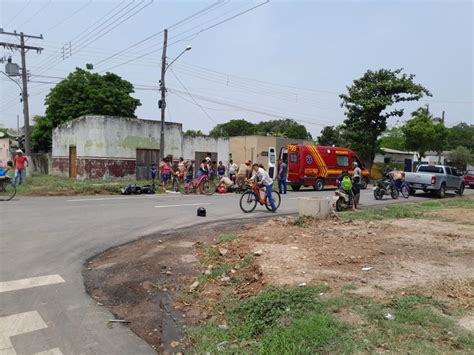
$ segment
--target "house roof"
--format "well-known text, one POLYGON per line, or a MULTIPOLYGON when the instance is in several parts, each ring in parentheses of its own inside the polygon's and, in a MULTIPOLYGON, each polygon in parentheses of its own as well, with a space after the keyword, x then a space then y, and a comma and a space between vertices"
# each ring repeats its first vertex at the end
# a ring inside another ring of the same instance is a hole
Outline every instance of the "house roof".
POLYGON ((412 155, 415 153, 411 152, 403 151, 387 148, 383 148, 382 146, 381 150, 385 153, 397 154, 406 155, 412 155))

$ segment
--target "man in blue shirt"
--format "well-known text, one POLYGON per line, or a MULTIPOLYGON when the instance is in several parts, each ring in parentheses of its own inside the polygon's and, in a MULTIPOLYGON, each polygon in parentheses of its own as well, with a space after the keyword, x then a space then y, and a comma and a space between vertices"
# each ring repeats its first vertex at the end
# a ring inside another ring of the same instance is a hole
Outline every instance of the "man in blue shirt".
POLYGON ((278 161, 279 170, 278 171, 278 186, 279 192, 280 194, 284 193, 285 195, 287 192, 287 183, 288 167, 285 161, 282 161, 280 158, 278 161))

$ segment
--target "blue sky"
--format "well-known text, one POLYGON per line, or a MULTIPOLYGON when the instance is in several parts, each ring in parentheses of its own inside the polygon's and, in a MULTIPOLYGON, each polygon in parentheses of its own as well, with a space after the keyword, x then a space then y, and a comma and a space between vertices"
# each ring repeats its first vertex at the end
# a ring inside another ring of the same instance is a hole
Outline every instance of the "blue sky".
MULTIPOLYGON (((44 98, 54 82, 65 76, 77 66, 94 63, 97 72, 110 69, 138 86, 134 95, 143 102, 136 113, 140 118, 159 119, 157 103, 159 93, 153 89, 160 77, 161 34, 102 63, 100 61, 214 3, 210 10, 169 31, 170 43, 181 40, 168 48, 168 56, 172 59, 188 45, 194 47, 178 60, 167 74, 168 98, 167 120, 182 122, 185 129, 200 129, 206 132, 216 124, 236 118, 243 118, 256 122, 267 119, 289 117, 303 122, 315 136, 323 126, 340 124, 345 118, 337 95, 368 69, 391 68, 404 68, 406 72, 416 74, 416 81, 426 86, 434 96, 423 101, 402 105, 407 110, 404 119, 419 106, 429 103, 431 111, 438 116, 445 109, 448 127, 460 121, 473 123, 473 3, 469 1, 274 1, 195 36, 196 32, 265 1, 156 1, 105 35, 114 19, 118 22, 147 4, 152 0, 121 1, 7 1, 1 0, 1 26, 6 32, 15 30, 36 35, 42 33, 45 40, 28 40, 29 44, 45 47, 42 54, 28 53, 27 60, 32 76, 30 86, 30 116, 44 113, 44 98), (72 43, 72 55, 62 58, 62 45, 72 43)), ((18 87, 3 76, 1 83, 0 123, 5 126, 16 126, 16 114, 23 114, 18 98, 18 87)), ((12 55, 13 61, 20 62, 19 53, 0 49, 0 56, 12 55)), ((0 41, 15 41, 14 37, 0 36, 0 41)))

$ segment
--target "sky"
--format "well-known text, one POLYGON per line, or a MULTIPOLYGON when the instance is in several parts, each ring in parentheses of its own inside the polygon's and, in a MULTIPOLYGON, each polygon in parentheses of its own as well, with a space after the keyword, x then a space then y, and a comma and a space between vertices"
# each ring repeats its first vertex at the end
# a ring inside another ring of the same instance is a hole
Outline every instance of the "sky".
MULTIPOLYGON (((417 75, 414 80, 430 90, 433 97, 397 106, 405 109, 405 116, 388 121, 392 126, 409 118, 410 112, 427 103, 432 113, 439 117, 444 110, 447 127, 463 121, 473 124, 474 101, 473 38, 474 5, 472 1, 389 1, 321 1, 317 0, 269 1, 190 1, 170 0, 70 1, 46 0, 12 1, 0 0, 0 27, 9 32, 15 31, 33 35, 43 35, 44 39, 29 39, 26 44, 45 48, 40 54, 33 51, 27 52, 27 67, 30 73, 30 116, 45 114, 44 99, 51 88, 77 67, 85 68, 86 63, 94 63, 94 73, 114 72, 135 85, 135 96, 142 104, 135 113, 140 118, 159 120, 157 89, 161 67, 162 30, 169 27, 169 43, 167 55, 170 62, 188 46, 193 47, 170 66, 166 73, 167 98, 166 121, 182 122, 184 130, 191 129, 207 132, 219 123, 242 118, 253 122, 290 117, 305 125, 315 137, 324 126, 341 124, 344 119, 344 112, 338 95, 346 91, 346 87, 368 70, 404 68, 404 72, 417 75)), ((18 86, 2 74, 0 78, 0 126, 16 127, 18 114, 22 123, 22 112, 18 86)), ((16 51, 0 48, 0 57, 11 57, 13 62, 20 63, 20 54, 16 51)), ((19 43, 17 37, 0 35, 0 41, 19 43)))

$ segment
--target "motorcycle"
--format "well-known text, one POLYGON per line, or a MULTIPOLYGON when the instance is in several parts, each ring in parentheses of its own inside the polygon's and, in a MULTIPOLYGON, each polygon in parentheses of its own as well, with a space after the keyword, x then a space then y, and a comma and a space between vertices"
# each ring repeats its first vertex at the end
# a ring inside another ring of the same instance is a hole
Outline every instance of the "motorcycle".
POLYGON ((345 191, 341 189, 337 189, 335 192, 334 202, 336 211, 340 212, 340 211, 352 209, 353 207, 353 202, 351 196, 345 191))
POLYGON ((394 199, 398 199, 399 195, 399 192, 393 181, 392 181, 388 179, 378 180, 374 185, 373 190, 374 197, 377 201, 382 199, 384 195, 389 195, 394 199))

